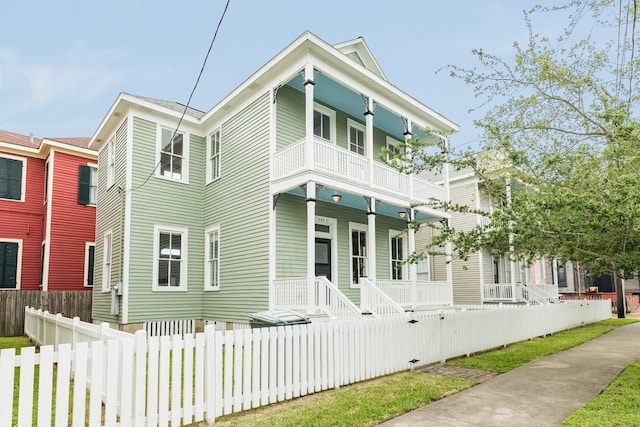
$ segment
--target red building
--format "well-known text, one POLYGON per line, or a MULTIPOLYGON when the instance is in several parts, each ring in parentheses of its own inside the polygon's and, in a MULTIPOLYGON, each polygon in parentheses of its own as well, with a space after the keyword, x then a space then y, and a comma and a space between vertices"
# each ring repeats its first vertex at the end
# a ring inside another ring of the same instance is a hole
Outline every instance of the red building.
POLYGON ((40 139, 0 130, 0 289, 39 290, 80 290, 93 285, 93 265, 95 234, 95 203, 97 199, 97 153, 87 147, 90 138, 72 138, 40 139))

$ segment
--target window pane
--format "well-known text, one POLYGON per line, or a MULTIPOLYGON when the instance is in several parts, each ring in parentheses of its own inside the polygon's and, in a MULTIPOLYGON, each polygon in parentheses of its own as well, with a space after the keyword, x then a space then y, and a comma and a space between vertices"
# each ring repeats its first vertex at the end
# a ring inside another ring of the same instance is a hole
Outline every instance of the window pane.
POLYGON ((180 275, 181 267, 181 262, 177 260, 175 261, 170 261, 170 286, 180 286, 180 281, 181 273, 180 275))
POLYGON ((330 140, 330 119, 327 115, 322 115, 322 137, 328 140, 330 140))
POLYGON ((322 136, 322 129, 321 131, 322 126, 321 115, 318 111, 314 111, 314 135, 318 136, 322 136))
POLYGON ((164 152, 171 153, 171 139, 172 133, 170 130, 166 129, 162 129, 161 138, 161 151, 164 152))
POLYGON ((170 256, 170 234, 166 233, 160 233, 159 240, 159 252, 160 250, 159 256, 162 258, 169 258, 170 256))
POLYGON ((171 258, 176 259, 180 259, 181 257, 181 234, 180 234, 174 233, 176 234, 171 234, 171 258))
POLYGON ((0 288, 16 288, 17 278, 18 245, 18 243, 10 242, 0 242, 0 288))
POLYGON ((173 170, 172 177, 177 178, 177 179, 181 178, 182 164, 182 158, 174 156, 173 157, 173 170))
POLYGON ((176 134, 173 141, 173 154, 176 155, 182 156, 183 154, 183 135, 181 134, 176 134))
POLYGON ((171 156, 170 154, 162 153, 161 156, 161 161, 160 159, 161 164, 160 167, 161 175, 167 177, 171 177, 172 175, 171 160, 171 156))
POLYGON ((169 261, 167 260, 160 260, 158 266, 158 286, 168 286, 169 270, 169 261))

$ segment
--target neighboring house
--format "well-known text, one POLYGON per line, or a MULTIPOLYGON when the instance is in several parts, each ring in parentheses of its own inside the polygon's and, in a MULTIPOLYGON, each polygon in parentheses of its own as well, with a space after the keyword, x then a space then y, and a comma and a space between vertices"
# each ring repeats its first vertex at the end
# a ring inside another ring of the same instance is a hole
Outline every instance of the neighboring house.
POLYGON ((95 207, 97 195, 97 152, 88 148, 89 138, 70 138, 40 139, 0 130, 0 289, 33 290, 80 290, 93 286, 93 267, 95 236, 95 207))
MULTIPOLYGON (((558 271, 558 260, 539 259, 529 265, 517 260, 512 260, 509 255, 496 255, 486 248, 471 255, 466 262, 454 257, 452 261, 453 289, 453 300, 455 304, 469 304, 473 305, 486 303, 539 301, 558 298, 558 281, 565 270, 558 271)), ((468 206, 478 211, 491 212, 495 207, 481 180, 470 168, 451 172, 449 178, 450 201, 455 204, 468 206)), ((489 219, 477 213, 467 213, 451 212, 451 226, 460 231, 469 231, 489 219)), ((418 242, 426 244, 429 240, 429 232, 419 234, 418 242)))
POLYGON ((333 46, 306 32, 206 113, 175 103, 121 93, 94 134, 90 146, 100 152, 99 199, 97 213, 96 280, 93 309, 95 321, 108 321, 130 330, 147 321, 178 319, 204 319, 247 324, 251 312, 287 307, 315 316, 343 317, 369 312, 376 316, 386 310, 399 310, 452 303, 450 281, 432 282, 426 272, 401 263, 415 246, 414 234, 400 235, 410 217, 433 222, 449 217, 446 213, 427 208, 407 209, 413 203, 447 198, 447 187, 401 173, 379 160, 384 147, 398 152, 398 143, 414 135, 435 139, 420 129, 441 129, 443 134, 458 130, 456 125, 389 83, 362 38, 333 46))

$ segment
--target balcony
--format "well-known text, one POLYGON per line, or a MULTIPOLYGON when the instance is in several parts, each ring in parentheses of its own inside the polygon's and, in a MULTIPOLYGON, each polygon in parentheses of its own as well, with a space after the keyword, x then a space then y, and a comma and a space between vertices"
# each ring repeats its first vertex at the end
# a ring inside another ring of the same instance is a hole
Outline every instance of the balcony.
POLYGON ((427 203, 431 197, 446 201, 446 191, 444 187, 430 182, 415 175, 404 174, 380 162, 372 160, 347 150, 320 138, 315 137, 312 141, 313 149, 308 151, 306 139, 301 140, 275 153, 272 166, 272 180, 276 181, 292 177, 303 172, 313 172, 349 184, 356 184, 362 187, 367 188, 396 196, 400 195, 414 202, 427 203), (313 159, 307 159, 308 153, 312 155, 313 159))

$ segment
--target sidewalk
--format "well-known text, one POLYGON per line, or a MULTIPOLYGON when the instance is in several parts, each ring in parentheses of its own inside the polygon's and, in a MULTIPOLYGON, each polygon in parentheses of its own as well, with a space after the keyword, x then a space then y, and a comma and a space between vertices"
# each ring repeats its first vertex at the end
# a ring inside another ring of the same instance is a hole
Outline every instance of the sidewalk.
POLYGON ((432 426, 508 426, 518 425, 535 426, 559 426, 563 420, 599 394, 628 365, 640 358, 640 322, 620 327, 600 337, 568 350, 536 360, 478 385, 410 412, 381 424, 385 427, 432 426))

